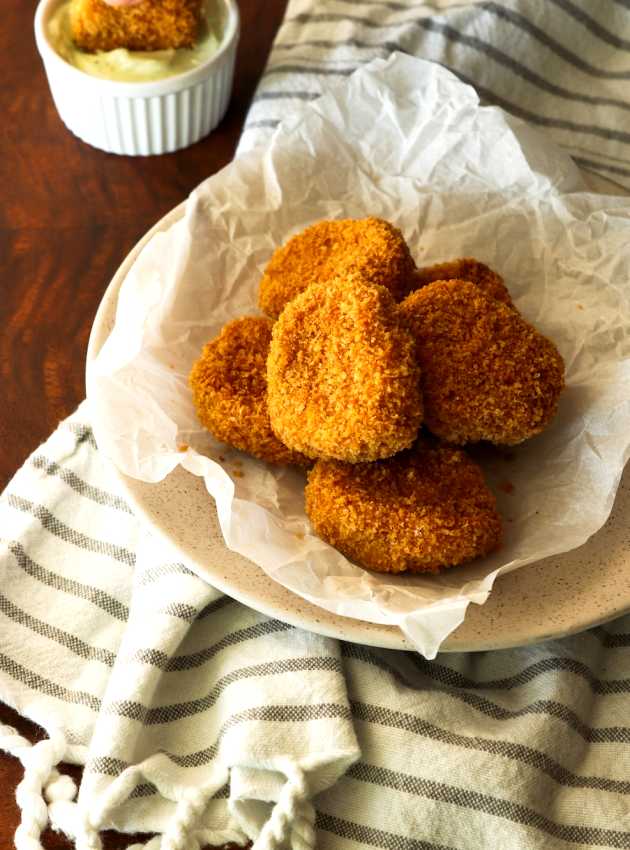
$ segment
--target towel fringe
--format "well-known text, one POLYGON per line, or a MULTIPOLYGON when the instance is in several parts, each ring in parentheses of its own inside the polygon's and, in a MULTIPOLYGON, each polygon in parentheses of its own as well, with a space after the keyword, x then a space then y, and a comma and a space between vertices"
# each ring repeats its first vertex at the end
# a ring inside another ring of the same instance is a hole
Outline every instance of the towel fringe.
MULTIPOLYGON (((227 782, 227 769, 221 768, 210 783, 206 783, 202 788, 172 787, 167 794, 178 805, 165 833, 150 838, 147 842, 134 844, 129 850, 199 850, 209 844, 244 843, 244 835, 233 830, 225 831, 195 828, 216 791, 227 782)), ((110 813, 124 803, 138 784, 146 777, 139 765, 129 767, 114 780, 100 798, 98 808, 92 805, 89 812, 82 812, 78 804, 60 800, 51 805, 51 823, 74 839, 77 850, 102 850, 102 842, 99 833, 110 813)))
POLYGON ((68 744, 64 734, 58 730, 50 730, 48 738, 34 744, 19 734, 17 730, 8 725, 0 725, 0 750, 18 758, 24 767, 24 775, 16 790, 16 799, 21 812, 21 820, 15 834, 15 850, 43 850, 40 837, 50 820, 48 800, 73 800, 78 790, 70 777, 61 775, 56 768, 66 755, 68 750, 68 744))
MULTIPOLYGON (((198 829, 190 833, 186 850, 197 850, 197 848, 205 848, 209 846, 221 846, 225 844, 235 844, 239 846, 247 844, 247 838, 242 832, 233 830, 222 830, 198 829)), ((163 835, 157 835, 147 840, 145 843, 135 843, 129 846, 126 850, 163 850, 163 835)))
POLYGON ((195 834, 195 827, 206 809, 211 798, 216 792, 227 781, 227 770, 221 769, 211 784, 205 784, 203 788, 187 788, 179 792, 179 798, 175 813, 163 837, 161 850, 184 850, 195 842, 201 849, 201 845, 195 834))
POLYGON ((315 810, 309 799, 309 791, 307 778, 303 769, 293 763, 289 762, 280 767, 288 778, 267 822, 253 845, 252 850, 279 850, 289 837, 292 850, 315 850, 315 832, 314 828, 315 810))
MULTIPOLYGON (((57 766, 67 755, 69 746, 64 734, 58 730, 50 730, 48 738, 33 744, 8 725, 0 725, 0 750, 18 758, 24 767, 24 776, 16 790, 16 798, 21 811, 21 821, 15 834, 15 850, 44 850, 40 839, 42 833, 49 824, 74 839, 77 850, 103 850, 99 833, 109 813, 126 801, 143 774, 139 766, 131 766, 113 781, 101 799, 99 807, 83 813, 76 801, 77 787, 71 777, 59 773, 57 766)), ((292 850, 315 850, 315 809, 310 801, 307 777, 303 768, 289 762, 281 767, 287 779, 278 799, 252 850, 276 850, 289 839, 292 850)), ((224 835, 197 826, 211 798, 227 779, 227 770, 220 770, 211 783, 199 788, 174 789, 177 805, 172 820, 164 834, 150 839, 145 844, 134 844, 129 850, 199 850, 209 842, 237 842, 245 836, 227 830, 224 835)))
POLYGON ((127 850, 161 850, 162 835, 156 835, 150 839, 145 843, 135 843, 127 848, 127 850))

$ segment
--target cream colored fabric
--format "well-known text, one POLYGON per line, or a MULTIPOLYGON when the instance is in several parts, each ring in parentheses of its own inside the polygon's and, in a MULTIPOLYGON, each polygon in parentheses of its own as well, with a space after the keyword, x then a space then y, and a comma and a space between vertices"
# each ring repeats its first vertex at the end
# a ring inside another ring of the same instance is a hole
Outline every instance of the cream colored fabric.
POLYGON ((630 797, 630 617, 570 639, 512 651, 440 656, 432 663, 417 655, 337 643, 265 618, 211 589, 141 527, 118 494, 116 482, 95 447, 84 406, 25 463, 0 501, 0 698, 47 729, 52 738, 31 748, 8 727, 0 728, 0 747, 24 759, 28 771, 17 795, 25 815, 17 850, 37 850, 37 837, 48 821, 75 837, 77 848, 93 848, 100 828, 164 833, 150 847, 171 848, 254 838, 257 847, 340 848, 374 847, 434 850, 630 847, 628 812, 630 797), (86 765, 77 804, 71 780, 61 780, 55 769, 61 759, 86 765))

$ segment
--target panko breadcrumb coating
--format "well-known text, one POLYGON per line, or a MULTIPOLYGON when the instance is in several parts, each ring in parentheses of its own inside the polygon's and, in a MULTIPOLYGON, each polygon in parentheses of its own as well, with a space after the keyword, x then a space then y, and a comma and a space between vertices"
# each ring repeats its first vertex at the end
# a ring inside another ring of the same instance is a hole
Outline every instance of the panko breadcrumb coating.
POLYGON ((414 336, 421 369, 426 426, 436 435, 448 442, 459 444, 487 440, 497 444, 514 445, 541 432, 556 414, 559 396, 564 385, 564 363, 554 344, 525 321, 514 309, 482 294, 475 284, 459 280, 435 282, 411 294, 400 306, 400 310, 414 336))
POLYGON ((287 306, 274 326, 268 361, 268 407, 273 430, 286 445, 310 457, 334 458, 354 462, 374 460, 390 456, 410 446, 416 438, 422 415, 419 374, 412 337, 402 323, 395 303, 387 290, 359 279, 345 277, 334 280, 326 286, 313 285, 299 295, 287 306))
POLYGON ((460 279, 473 283, 486 295, 507 304, 512 305, 511 296, 505 285, 503 278, 486 265, 471 257, 468 257, 417 269, 410 278, 410 291, 415 291, 430 283, 441 280, 460 279))
POLYGON ((274 318, 278 317, 288 302, 313 283, 325 283, 334 278, 359 275, 364 281, 386 287, 397 301, 407 292, 408 279, 416 267, 400 231, 388 222, 378 218, 371 217, 357 220, 323 220, 307 228, 293 237, 283 246, 276 250, 266 268, 260 286, 259 307, 268 315, 274 318))
POLYGON ((501 522, 494 497, 485 484, 481 470, 462 450, 420 441, 415 448, 390 459, 371 464, 350 464, 333 461, 318 461, 309 473, 306 491, 306 512, 317 534, 360 566, 380 572, 399 573, 406 571, 435 573, 442 568, 458 565, 489 553, 498 546, 501 536, 501 522))
POLYGON ((218 440, 271 463, 309 465, 309 460, 285 447, 271 431, 267 406, 266 362, 271 338, 272 321, 262 317, 244 317, 232 321, 225 325, 219 336, 204 346, 202 354, 193 367, 189 381, 193 394, 193 400, 199 420, 218 440))
POLYGON ((202 0, 145 0, 137 5, 121 7, 111 6, 101 0, 73 0, 70 10, 70 18, 73 41, 79 48, 88 52, 107 51, 122 48, 132 50, 149 51, 172 48, 193 47, 196 41, 202 16, 202 0))

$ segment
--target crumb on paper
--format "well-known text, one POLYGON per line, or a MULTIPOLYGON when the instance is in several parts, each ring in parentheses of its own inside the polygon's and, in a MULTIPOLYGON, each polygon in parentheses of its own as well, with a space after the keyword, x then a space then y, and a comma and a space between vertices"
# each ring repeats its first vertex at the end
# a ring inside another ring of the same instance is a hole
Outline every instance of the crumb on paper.
POLYGON ((177 445, 177 451, 181 453, 185 453, 190 447, 188 444, 184 443, 177 445))
POLYGON ((232 472, 233 476, 237 478, 242 478, 244 477, 244 473, 242 470, 238 469, 235 468, 232 472))
POLYGON ((504 493, 508 494, 512 494, 515 488, 512 482, 506 480, 502 482, 498 485, 499 490, 500 490, 504 493))

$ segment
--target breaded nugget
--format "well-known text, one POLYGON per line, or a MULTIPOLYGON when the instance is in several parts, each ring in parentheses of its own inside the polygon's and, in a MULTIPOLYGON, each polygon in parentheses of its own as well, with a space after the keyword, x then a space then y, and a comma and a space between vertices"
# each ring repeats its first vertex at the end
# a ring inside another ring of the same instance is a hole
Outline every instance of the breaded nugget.
POLYGON ((388 460, 370 464, 350 464, 333 461, 318 461, 309 474, 306 490, 306 512, 317 534, 357 564, 379 572, 400 573, 405 571, 434 573, 445 567, 455 566, 489 553, 498 546, 501 536, 501 522, 494 497, 485 484, 481 470, 462 450, 428 443, 421 439, 413 449, 388 460))
POLYGON ((505 285, 503 278, 486 265, 470 257, 468 257, 417 269, 410 278, 410 291, 414 291, 423 287, 430 283, 442 280, 456 279, 465 280, 473 283, 485 294, 511 306, 512 304, 511 296, 505 285))
POLYGON ((313 283, 325 283, 334 278, 359 274, 362 279, 389 289, 395 299, 399 300, 405 294, 407 283, 415 265, 400 231, 388 222, 378 218, 371 217, 366 219, 320 221, 294 236, 283 246, 276 250, 266 268, 260 286, 259 305, 263 312, 276 318, 293 298, 313 283))
POLYGON ((218 337, 205 345, 201 356, 194 365, 189 380, 193 393, 193 400, 199 421, 219 440, 269 463, 311 465, 308 460, 284 446, 273 433, 270 426, 267 405, 266 363, 271 335, 272 321, 262 317, 243 317, 226 324, 218 337))
POLYGON ((387 457, 412 445, 422 420, 422 405, 419 384, 419 371, 411 334, 402 324, 395 302, 385 288, 354 278, 343 277, 330 282, 327 286, 313 285, 299 295, 287 306, 274 326, 268 361, 268 405, 273 430, 286 445, 310 457, 325 457, 357 462, 387 457))
POLYGON ((70 10, 71 29, 73 40, 78 47, 88 52, 107 51, 122 48, 132 50, 147 51, 194 46, 202 17, 202 0, 145 0, 137 5, 121 7, 113 7, 100 0, 73 0, 70 10))
POLYGON ((564 385, 564 363, 554 344, 524 320, 514 309, 482 294, 474 284, 466 281, 452 280, 433 283, 411 294, 399 308, 414 336, 421 369, 426 426, 436 435, 448 442, 459 444, 487 440, 497 444, 514 445, 541 432, 556 414, 559 396, 564 385))

